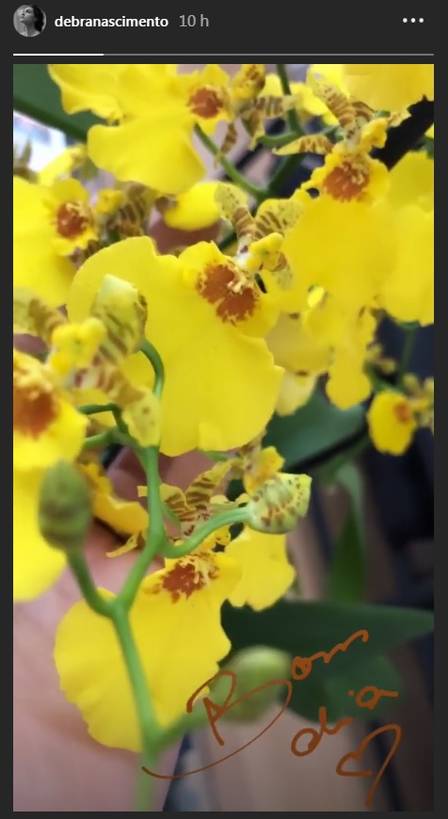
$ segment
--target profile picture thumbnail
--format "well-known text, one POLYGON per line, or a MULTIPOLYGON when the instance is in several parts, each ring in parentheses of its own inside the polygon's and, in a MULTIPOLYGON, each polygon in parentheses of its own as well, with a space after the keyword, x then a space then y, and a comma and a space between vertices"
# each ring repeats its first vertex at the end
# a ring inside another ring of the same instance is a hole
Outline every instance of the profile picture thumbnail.
POLYGON ((19 34, 25 37, 33 37, 37 36, 45 29, 46 23, 46 16, 42 9, 36 5, 26 4, 18 7, 14 13, 14 27, 19 34))

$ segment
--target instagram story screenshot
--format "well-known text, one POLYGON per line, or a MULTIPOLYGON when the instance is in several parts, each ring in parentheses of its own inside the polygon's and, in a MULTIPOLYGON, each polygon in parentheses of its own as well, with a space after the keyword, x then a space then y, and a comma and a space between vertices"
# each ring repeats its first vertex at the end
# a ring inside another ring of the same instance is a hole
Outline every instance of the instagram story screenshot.
POLYGON ((434 538, 435 239, 434 212, 435 149, 434 99, 444 94, 440 15, 433 1, 297 4, 287 2, 184 5, 168 0, 16 3, 2 9, 4 100, 10 100, 12 127, 5 125, 13 163, 3 162, 2 212, 7 223, 2 282, 2 396, 3 470, 5 670, 11 696, 5 698, 3 806, 6 812, 105 812, 434 813, 443 797, 435 751, 444 722, 433 697, 438 656, 434 649, 434 590, 437 577, 443 593, 443 538, 434 538))

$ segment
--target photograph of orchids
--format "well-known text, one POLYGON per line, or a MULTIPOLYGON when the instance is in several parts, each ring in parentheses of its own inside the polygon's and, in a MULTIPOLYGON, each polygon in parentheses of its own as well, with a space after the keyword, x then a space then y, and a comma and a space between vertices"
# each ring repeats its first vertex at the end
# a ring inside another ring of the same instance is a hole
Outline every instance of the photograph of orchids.
MULTIPOLYGON (((46 749, 46 732, 63 696, 78 724, 78 734, 113 770, 114 754, 131 751, 134 793, 127 810, 161 810, 159 783, 142 768, 172 776, 181 740, 210 725, 204 698, 223 704, 230 689, 215 677, 222 668, 237 672, 236 697, 275 678, 290 679, 292 658, 327 651, 361 629, 368 630, 368 644, 355 644, 297 684, 287 708, 314 724, 323 705, 330 721, 353 715, 371 721, 346 694, 348 685, 407 691, 388 652, 432 631, 432 613, 410 597, 386 598, 369 593, 370 572, 376 560, 366 509, 369 458, 375 459, 377 484, 395 475, 384 505, 407 506, 400 488, 400 462, 412 469, 422 449, 432 457, 434 386, 430 361, 421 362, 433 325, 433 65, 424 64, 205 65, 67 64, 15 65, 14 262, 13 436, 14 440, 14 598, 17 602, 18 706, 28 707, 30 686, 42 720, 22 745, 46 749), (321 492, 342 492, 338 523, 332 530, 318 595, 304 594, 299 564, 314 548, 303 534, 315 518, 321 492), (45 669, 38 650, 37 621, 48 630, 45 669), (55 708, 38 679, 49 677, 55 689, 55 708), (47 153, 49 133, 58 133, 58 149, 47 153)), ((258 720, 282 695, 281 688, 270 688, 221 718, 220 731, 228 722, 258 720)), ((19 783, 17 804, 51 805, 51 788, 67 796, 71 772, 61 764, 52 784, 43 777, 29 804, 19 783)), ((52 755, 63 760, 64 731, 52 740, 52 755)), ((110 810, 110 801, 95 793, 90 808, 110 810)))

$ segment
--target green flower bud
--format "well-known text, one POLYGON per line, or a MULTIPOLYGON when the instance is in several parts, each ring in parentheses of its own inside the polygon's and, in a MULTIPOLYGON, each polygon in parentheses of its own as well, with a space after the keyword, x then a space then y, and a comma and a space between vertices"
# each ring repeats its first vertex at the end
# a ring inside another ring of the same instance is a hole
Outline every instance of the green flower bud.
MULTIPOLYGON (((270 647, 260 646, 253 646, 237 652, 223 669, 236 673, 236 686, 231 699, 234 701, 257 688, 274 680, 290 679, 291 658, 287 653, 270 647)), ((269 685, 228 710, 225 714, 225 718, 234 721, 248 721, 257 719, 276 701, 284 699, 286 689, 284 685, 275 684, 269 685)), ((223 692, 228 693, 229 683, 225 678, 221 678, 212 689, 211 698, 215 701, 220 701, 221 687, 223 692)))
POLYGON ((286 533, 294 528, 300 518, 306 515, 309 503, 311 487, 311 477, 305 474, 298 475, 283 473, 278 473, 265 482, 251 497, 246 507, 248 514, 247 525, 254 530, 274 534, 286 533))
POLYGON ((39 527, 44 538, 54 547, 66 550, 76 549, 82 546, 92 519, 92 507, 89 487, 86 480, 73 464, 65 461, 60 461, 47 471, 42 481, 39 504, 39 527))

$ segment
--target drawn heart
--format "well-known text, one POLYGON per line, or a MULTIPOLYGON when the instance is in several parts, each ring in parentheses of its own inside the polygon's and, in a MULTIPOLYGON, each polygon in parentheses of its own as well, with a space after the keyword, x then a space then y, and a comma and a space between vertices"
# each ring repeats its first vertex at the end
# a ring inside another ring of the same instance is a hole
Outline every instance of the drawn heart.
POLYGON ((401 727, 395 723, 391 723, 380 727, 368 734, 359 744, 355 751, 350 752, 341 757, 336 767, 336 773, 342 776, 352 776, 365 778, 374 776, 374 772, 366 769, 358 771, 350 770, 345 769, 344 765, 359 761, 371 740, 378 735, 389 731, 393 731, 395 735, 392 745, 373 781, 366 798, 366 806, 370 807, 375 793, 388 764, 394 755, 401 741, 402 733, 401 727))
POLYGON ((339 761, 336 768, 336 773, 342 776, 369 777, 373 775, 373 770, 345 770, 345 763, 356 762, 360 760, 366 747, 366 738, 364 738, 355 751, 352 751, 344 755, 339 761))

